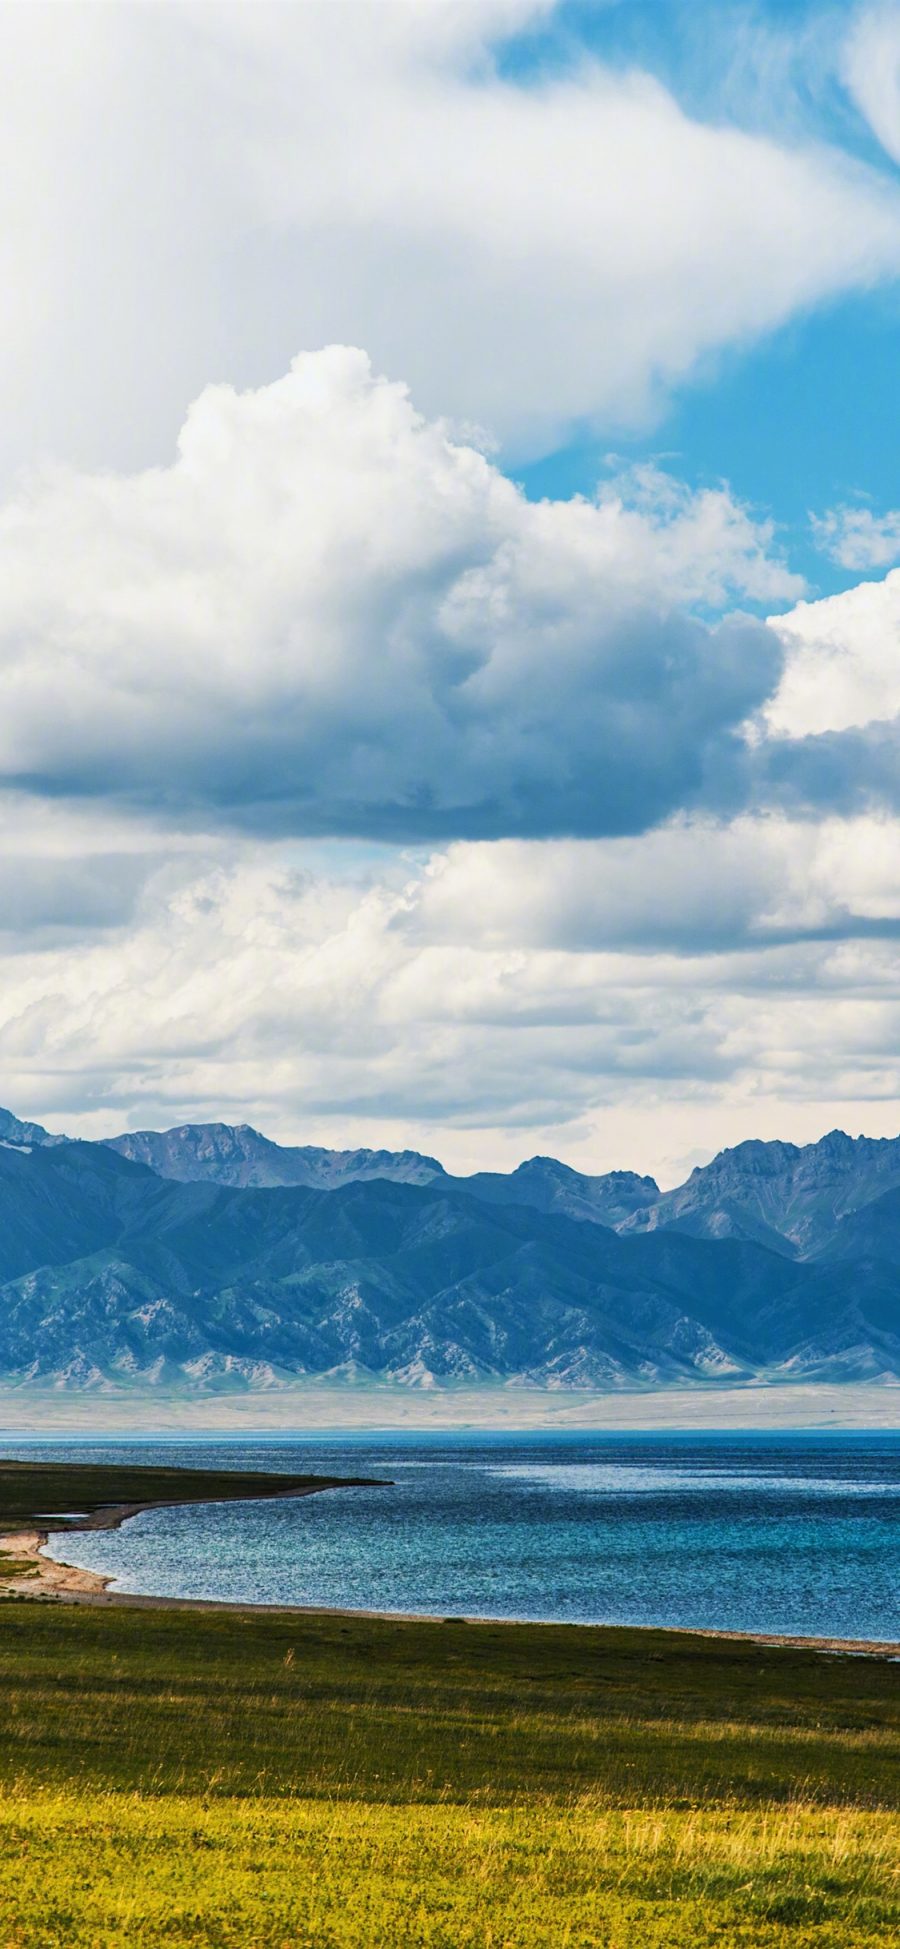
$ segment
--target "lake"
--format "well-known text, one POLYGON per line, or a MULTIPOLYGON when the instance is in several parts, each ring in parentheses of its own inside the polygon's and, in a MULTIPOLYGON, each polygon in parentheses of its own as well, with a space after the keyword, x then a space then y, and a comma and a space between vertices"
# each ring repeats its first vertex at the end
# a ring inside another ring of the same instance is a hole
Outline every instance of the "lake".
POLYGON ((53 1542, 51 1554, 115 1578, 117 1590, 170 1596, 463 1615, 900 1639, 900 1433, 489 1434, 467 1431, 454 1434, 343 1433, 276 1439, 13 1442, 5 1451, 33 1458, 145 1461, 387 1476, 394 1487, 328 1492, 301 1500, 172 1509, 145 1513, 113 1533, 83 1533, 53 1542))

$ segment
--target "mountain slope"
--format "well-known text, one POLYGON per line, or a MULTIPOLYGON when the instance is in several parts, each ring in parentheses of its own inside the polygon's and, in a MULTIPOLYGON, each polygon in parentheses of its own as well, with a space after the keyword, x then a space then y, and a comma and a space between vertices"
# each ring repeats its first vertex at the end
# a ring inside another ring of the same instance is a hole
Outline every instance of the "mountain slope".
POLYGON ((168 1181, 103 1145, 63 1145, 0 1153, 0 1373, 22 1380, 55 1379, 78 1385, 130 1378, 187 1385, 270 1385, 299 1374, 379 1375, 426 1383, 434 1379, 513 1379, 548 1385, 617 1385, 775 1374, 879 1376, 900 1373, 900 1317, 895 1280, 883 1267, 801 1266, 750 1241, 704 1241, 670 1229, 624 1237, 605 1227, 516 1203, 486 1203, 444 1177, 423 1186, 363 1178, 328 1191, 308 1186, 262 1188, 168 1181))
POLYGON ((624 1219, 622 1229, 629 1231, 674 1227, 700 1238, 748 1237, 793 1256, 807 1259, 827 1250, 846 1215, 865 1206, 900 1183, 900 1139, 855 1139, 835 1130, 815 1144, 800 1147, 785 1143, 748 1141, 717 1155, 709 1165, 696 1168, 684 1185, 661 1195, 653 1205, 624 1219))
POLYGON ((900 1184, 844 1215, 818 1252, 817 1257, 841 1263, 875 1261, 897 1274, 900 1285, 900 1184))

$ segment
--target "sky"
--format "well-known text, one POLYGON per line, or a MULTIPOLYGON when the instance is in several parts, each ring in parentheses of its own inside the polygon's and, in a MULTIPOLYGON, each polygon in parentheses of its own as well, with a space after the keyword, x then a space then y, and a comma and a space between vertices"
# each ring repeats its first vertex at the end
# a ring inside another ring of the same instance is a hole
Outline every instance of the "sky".
POLYGON ((199 0, 0 2, 0 58, 7 81, 0 127, 0 1100, 19 1114, 84 1137, 195 1120, 248 1121, 281 1141, 421 1148, 463 1172, 549 1152, 586 1171, 633 1167, 671 1185, 722 1147, 752 1136, 810 1142, 831 1128, 893 1136, 900 1117, 900 3, 793 0, 199 0))

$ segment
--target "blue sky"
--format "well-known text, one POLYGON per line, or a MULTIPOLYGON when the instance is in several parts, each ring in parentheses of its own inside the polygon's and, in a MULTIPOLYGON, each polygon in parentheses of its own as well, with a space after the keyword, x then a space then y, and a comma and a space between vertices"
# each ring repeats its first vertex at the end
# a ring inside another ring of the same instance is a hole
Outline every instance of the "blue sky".
POLYGON ((549 76, 570 73, 585 55, 619 71, 638 70, 654 75, 675 95, 688 112, 704 120, 729 120, 749 130, 790 130, 835 139, 867 161, 882 161, 870 127, 847 96, 837 56, 857 7, 811 0, 693 0, 563 0, 526 26, 497 41, 499 71, 518 82, 537 87, 549 76))
MULTIPOLYGON (((850 587, 855 577, 813 545, 808 514, 855 500, 877 512, 895 505, 899 491, 897 457, 900 446, 900 292, 891 286, 815 307, 766 338, 704 359, 648 427, 615 439, 615 454, 627 460, 657 459, 697 486, 727 478, 740 499, 773 516, 787 552, 816 594, 850 587)), ((820 6, 813 0, 763 0, 753 5, 708 5, 668 0, 570 0, 526 34, 512 37, 503 50, 502 71, 535 87, 589 55, 619 68, 642 67, 664 82, 686 109, 705 120, 832 143, 890 178, 897 170, 841 84, 839 49, 855 11, 851 6, 820 6)), ((609 443, 588 425, 555 450, 513 470, 531 496, 591 493, 608 467, 609 443)))
MULTIPOLYGON (((697 487, 727 478, 739 498, 774 518, 785 550, 816 595, 851 587, 859 574, 842 568, 815 545, 808 517, 835 505, 859 501, 877 513, 897 504, 900 442, 900 299, 895 292, 880 292, 827 307, 782 329, 761 345, 720 356, 682 388, 650 430, 615 440, 615 460, 655 459, 697 487)), ((591 494, 610 466, 608 442, 586 431, 553 452, 512 470, 531 497, 591 494)))
POLYGON ((420 1147, 462 1170, 550 1151, 592 1170, 631 1165, 670 1183, 721 1145, 750 1135, 812 1139, 834 1125, 888 1135, 900 1124, 900 424, 900 3, 839 4, 534 0, 286 0, 282 6, 0 3, 0 61, 11 80, 0 139, 9 213, 0 228, 0 568, 0 1060, 12 1109, 82 1135, 223 1116, 295 1141, 420 1147))

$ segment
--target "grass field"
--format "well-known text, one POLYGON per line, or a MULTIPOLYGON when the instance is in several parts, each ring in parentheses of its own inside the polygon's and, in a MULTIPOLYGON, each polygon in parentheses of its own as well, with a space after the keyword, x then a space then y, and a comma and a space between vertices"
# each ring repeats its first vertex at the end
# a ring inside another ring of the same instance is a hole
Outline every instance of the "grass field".
POLYGON ((832 1949, 900 1943, 900 1667, 886 1662, 647 1632, 68 1606, 33 1602, 23 1593, 0 1606, 0 1946, 10 1949, 149 1949, 149 1945, 204 1945, 204 1949, 365 1949, 374 1944, 441 1949, 605 1945, 612 1949, 699 1949, 699 1945, 820 1945, 832 1949))
POLYGON ((111 1508, 197 1501, 263 1499, 290 1494, 304 1494, 331 1487, 361 1487, 374 1489, 386 1485, 364 1478, 232 1470, 200 1470, 168 1466, 122 1465, 36 1462, 0 1459, 0 1532, 10 1533, 38 1524, 52 1533, 63 1533, 82 1526, 76 1518, 111 1508))

